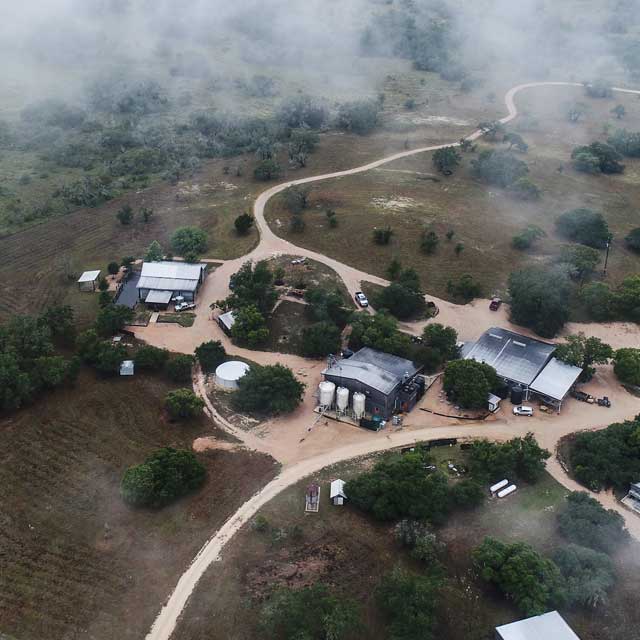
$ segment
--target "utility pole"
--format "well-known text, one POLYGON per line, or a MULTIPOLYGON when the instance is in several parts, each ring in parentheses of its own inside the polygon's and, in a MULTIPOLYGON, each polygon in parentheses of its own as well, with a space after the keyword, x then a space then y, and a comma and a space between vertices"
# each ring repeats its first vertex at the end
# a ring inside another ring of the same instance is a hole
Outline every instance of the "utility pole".
POLYGON ((603 271, 603 277, 606 277, 607 268, 609 255, 610 247, 612 239, 612 235, 610 234, 607 241, 605 259, 603 271))

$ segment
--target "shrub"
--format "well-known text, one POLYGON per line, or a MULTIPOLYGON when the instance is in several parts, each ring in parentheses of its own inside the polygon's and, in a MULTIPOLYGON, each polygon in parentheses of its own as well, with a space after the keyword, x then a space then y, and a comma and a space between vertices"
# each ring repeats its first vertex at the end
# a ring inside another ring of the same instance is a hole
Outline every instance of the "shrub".
POLYGON ((305 357, 316 358, 338 353, 341 345, 341 329, 334 324, 329 322, 319 322, 303 329, 301 335, 301 347, 302 353, 305 357))
POLYGON ((182 354, 178 354, 171 358, 166 364, 166 372, 170 380, 177 383, 183 383, 190 382, 191 378, 191 371, 193 363, 193 356, 182 354))
POLYGON ((171 240, 171 244, 173 251, 177 254, 182 256, 186 261, 193 262, 197 261, 198 257, 207 250, 207 236, 204 231, 196 227, 180 227, 173 234, 171 240))
POLYGON ((107 270, 110 275, 115 275, 119 272, 120 266, 118 262, 113 261, 108 264, 107 269, 107 270))
POLYGON ((426 304, 424 298, 424 294, 418 286, 416 287, 415 283, 407 283, 400 281, 391 283, 391 284, 380 291, 375 297, 373 301, 377 309, 384 309, 394 316, 400 319, 408 319, 424 311, 426 304))
POLYGON ((340 105, 338 110, 337 123, 338 127, 362 135, 369 133, 378 125, 378 115, 380 110, 380 106, 378 102, 371 100, 361 100, 345 103, 340 105))
POLYGON ((584 492, 573 492, 567 498, 567 504, 565 508, 558 516, 558 525, 560 533, 571 542, 583 546, 611 554, 622 544, 628 541, 629 535, 624 526, 624 517, 614 510, 607 510, 596 500, 584 492))
POLYGON ((139 348, 134 357, 135 367, 141 370, 159 371, 162 370, 169 357, 169 352, 165 349, 158 348, 150 345, 144 345, 139 348))
POLYGON ((114 335, 123 329, 125 325, 133 319, 133 310, 126 306, 109 304, 108 306, 101 308, 97 315, 95 323, 95 327, 98 334, 106 337, 114 335))
POLYGON ((301 215, 293 215, 290 220, 290 230, 295 233, 302 233, 306 227, 306 223, 301 215))
POLYGON ((456 281, 449 280, 447 284, 447 290, 451 296, 465 302, 469 302, 475 298, 482 295, 482 287, 478 282, 474 280, 473 276, 469 274, 464 274, 456 281))
POLYGON ((281 168, 278 162, 273 159, 264 159, 258 163, 254 169, 254 178, 260 181, 268 181, 279 177, 281 173, 281 168))
POLYGON ((563 580, 558 567, 550 560, 543 557, 530 546, 521 542, 506 544, 496 539, 488 537, 473 552, 472 556, 475 565, 483 579, 496 585, 516 606, 524 614, 528 616, 539 615, 564 602, 565 596, 563 580))
POLYGON ((209 372, 213 370, 219 365, 225 361, 226 357, 226 352, 224 347, 220 341, 212 341, 212 340, 203 343, 195 349, 195 355, 200 364, 204 372, 209 372))
POLYGON ((389 245, 393 232, 390 226, 388 226, 384 228, 374 228, 373 233, 373 237, 376 244, 383 245, 389 245))
POLYGON ((526 201, 534 201, 540 199, 542 192, 540 188, 527 177, 521 177, 514 182, 510 187, 510 192, 518 199, 526 201))
POLYGON ((129 204, 124 204, 118 211, 116 215, 119 222, 124 226, 129 225, 133 220, 134 215, 133 210, 129 204))
POLYGON ((599 322, 603 322, 611 319, 614 314, 614 294, 606 283, 600 282, 592 282, 583 286, 580 291, 580 299, 587 310, 591 318, 599 322))
POLYGON ((289 413, 298 407, 303 397, 305 385, 298 380, 290 369, 280 364, 263 366, 253 365, 249 371, 238 380, 238 390, 234 395, 234 403, 238 410, 268 415, 289 413))
POLYGON ((578 245, 571 245, 562 247, 558 262, 566 266, 569 274, 573 279, 581 281, 593 274, 601 258, 601 254, 598 250, 588 246, 578 245))
POLYGON ((522 250, 529 249, 537 239, 546 236, 545 232, 539 227, 535 225, 529 225, 523 231, 513 237, 512 241, 512 245, 515 249, 522 250))
POLYGON ((421 248, 426 254, 430 255, 434 253, 436 249, 439 242, 439 239, 436 233, 432 230, 425 230, 422 235, 421 244, 421 248))
POLYGON ((162 261, 164 253, 161 246, 158 242, 154 240, 149 246, 144 257, 144 261, 149 262, 162 261))
POLYGON ((479 154, 477 159, 471 161, 472 172, 476 177, 484 182, 502 187, 509 187, 529 172, 526 163, 516 157, 513 153, 507 151, 485 150, 479 154))
POLYGON ((283 194, 283 198, 286 208, 293 214, 300 214, 303 210, 307 208, 310 191, 310 187, 304 186, 293 185, 284 190, 283 194))
POLYGON ((236 218, 234 222, 234 226, 236 231, 239 235, 246 235, 254 224, 254 217, 247 213, 243 213, 236 218))
POLYGON ((556 223, 556 227, 559 234, 568 239, 597 249, 601 249, 605 247, 610 238, 610 232, 607 223, 602 214, 586 208, 579 208, 564 213, 557 218, 556 223))
POLYGON ((255 305, 248 305, 234 311, 234 323, 231 329, 231 334, 234 339, 241 344, 246 344, 249 348, 254 348, 264 343, 269 338, 269 330, 267 326, 265 317, 255 305))
POLYGON ((133 506, 158 508, 166 505, 180 497, 201 487, 206 477, 206 470, 193 453, 185 450, 178 450, 168 447, 155 451, 142 464, 130 467, 125 471, 121 484, 121 493, 124 501, 133 506))
POLYGON ((574 148, 571 155, 574 165, 577 170, 590 173, 599 172, 607 174, 612 174, 623 173, 625 166, 619 162, 622 156, 615 148, 607 144, 600 142, 594 142, 589 145, 574 148), (598 163, 594 163, 593 157, 598 163))
POLYGON ((623 129, 619 129, 608 139, 608 143, 616 149, 621 154, 628 157, 640 157, 640 132, 629 132, 623 129))
POLYGON ((459 165, 461 160, 461 156, 454 146, 449 146, 435 151, 432 158, 433 166, 441 173, 448 176, 453 174, 455 170, 459 165))
POLYGON ((640 227, 631 230, 625 238, 625 243, 628 248, 636 253, 640 253, 640 227))
POLYGON ((634 348, 623 348, 617 350, 614 355, 614 372, 617 377, 622 383, 640 387, 640 349, 634 348))
POLYGON ((170 416, 174 419, 185 419, 193 417, 203 410, 205 402, 200 398, 190 389, 183 388, 169 392, 165 398, 165 406, 170 416))

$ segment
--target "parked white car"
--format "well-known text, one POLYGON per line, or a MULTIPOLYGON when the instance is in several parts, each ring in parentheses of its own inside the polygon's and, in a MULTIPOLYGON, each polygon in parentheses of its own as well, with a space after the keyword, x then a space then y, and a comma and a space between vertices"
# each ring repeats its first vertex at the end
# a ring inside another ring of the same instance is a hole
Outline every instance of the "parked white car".
POLYGON ((356 301, 361 307, 368 307, 369 303, 367 298, 363 292, 357 291, 354 296, 356 301))
POLYGON ((525 405, 521 405, 513 408, 513 414, 519 416, 524 416, 533 417, 533 408, 525 405))
POLYGON ((175 304, 174 308, 176 312, 180 312, 185 310, 194 309, 196 306, 196 304, 192 302, 180 302, 176 304, 175 304))

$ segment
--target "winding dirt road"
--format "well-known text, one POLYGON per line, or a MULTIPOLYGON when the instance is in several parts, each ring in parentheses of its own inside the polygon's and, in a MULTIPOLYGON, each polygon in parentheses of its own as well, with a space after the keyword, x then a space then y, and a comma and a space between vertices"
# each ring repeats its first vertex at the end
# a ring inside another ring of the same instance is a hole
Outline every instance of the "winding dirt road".
MULTIPOLYGON (((525 430, 525 425, 516 427, 510 422, 473 423, 426 427, 373 436, 302 460, 286 460, 281 473, 239 508, 236 512, 204 545, 180 579, 158 616, 147 636, 147 640, 169 640, 193 590, 208 567, 219 558, 223 547, 259 509, 283 490, 307 476, 331 464, 367 454, 410 444, 421 440, 443 437, 471 438, 480 436, 498 440, 510 438, 525 430)), ((256 199, 253 210, 261 241, 253 251, 239 259, 225 262, 207 282, 201 294, 194 326, 188 331, 178 327, 150 327, 136 329, 136 335, 150 343, 189 353, 204 340, 211 339, 210 303, 227 296, 229 277, 247 260, 258 260, 280 254, 293 254, 307 257, 332 267, 344 281, 351 295, 360 288, 362 280, 384 285, 386 281, 313 251, 299 247, 275 235, 266 223, 264 211, 269 199, 289 186, 314 182, 362 173, 399 159, 449 146, 459 146, 459 141, 446 145, 435 145, 401 152, 356 168, 285 182, 263 192, 256 199)), ((435 299, 440 309, 439 321, 456 328, 463 339, 473 339, 494 323, 510 326, 504 308, 499 314, 488 312, 486 301, 463 306, 435 299)), ((615 347, 640 345, 640 332, 637 325, 622 323, 611 323, 606 325, 569 325, 565 331, 574 332, 579 329, 604 338, 615 347)), ((222 338, 229 351, 261 363, 283 362, 295 370, 314 369, 314 364, 294 356, 241 350, 222 338)), ((247 446, 278 455, 265 440, 235 428, 220 417, 209 401, 207 405, 208 412, 220 426, 229 430, 247 446)), ((572 430, 566 426, 555 430, 555 425, 542 421, 526 421, 526 430, 533 430, 547 448, 554 449, 559 438, 572 430)), ((499 121, 505 123, 512 121, 518 113, 514 98, 523 90, 546 86, 582 86, 578 83, 556 82, 538 82, 519 85, 509 90, 505 96, 507 115, 499 121)), ((625 515, 629 531, 640 540, 640 518, 629 514, 608 496, 596 496, 609 508, 615 508, 625 515)), ((564 473, 557 461, 552 459, 548 464, 548 471, 569 490, 581 488, 564 473)), ((640 409, 640 402, 627 399, 620 408, 620 413, 627 412, 623 417, 635 415, 640 409)), ((207 400, 202 378, 197 376, 194 387, 207 400)), ((405 326, 410 331, 420 331, 424 323, 405 326)), ((637 90, 614 88, 615 92, 640 94, 637 90)), ((483 134, 476 130, 466 138, 473 141, 483 134)))

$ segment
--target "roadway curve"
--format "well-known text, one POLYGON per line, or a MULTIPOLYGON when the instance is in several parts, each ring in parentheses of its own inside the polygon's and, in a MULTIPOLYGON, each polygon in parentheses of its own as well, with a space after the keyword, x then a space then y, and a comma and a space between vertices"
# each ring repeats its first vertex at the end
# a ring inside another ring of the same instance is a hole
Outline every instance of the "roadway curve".
MULTIPOLYGON (((514 436, 512 425, 495 423, 490 427, 471 424, 466 426, 430 427, 381 435, 318 455, 284 467, 281 473, 241 506, 203 546, 178 582, 147 635, 145 640, 169 640, 192 592, 208 567, 219 558, 224 546, 259 509, 285 489, 311 474, 327 466, 356 457, 414 443, 421 440, 442 437, 487 437, 495 439, 506 439, 514 436)), ((290 186, 304 184, 362 173, 403 158, 449 146, 459 146, 459 141, 448 144, 435 145, 404 151, 352 169, 289 181, 270 188, 261 193, 254 203, 253 212, 260 235, 260 242, 253 251, 239 259, 227 261, 217 270, 215 281, 224 282, 224 288, 218 289, 218 298, 208 296, 212 301, 223 297, 227 290, 228 278, 245 260, 266 258, 278 253, 301 255, 325 264, 337 271, 352 295, 366 281, 384 285, 385 280, 354 268, 316 252, 299 247, 275 235, 266 222, 264 215, 265 207, 271 198, 290 186)), ((518 93, 526 89, 548 86, 562 86, 581 87, 580 83, 558 82, 537 82, 518 85, 509 90, 504 97, 508 114, 499 121, 507 124, 519 114, 514 99, 518 93)), ((467 311, 476 319, 480 309, 472 306, 461 307, 444 301, 438 301, 441 311, 439 319, 456 327, 460 324, 456 320, 467 311)), ((627 513, 607 496, 597 496, 608 508, 615 507, 626 516, 627 526, 634 537, 640 539, 640 519, 627 513)), ((584 489, 567 476, 555 460, 549 460, 548 471, 569 490, 584 489)), ((624 343, 639 343, 637 327, 618 323, 623 327, 624 343)), ((136 330, 138 337, 171 347, 171 340, 166 342, 150 331, 136 330)), ((267 358, 272 362, 280 354, 248 352, 247 356, 260 362, 267 358)), ((249 446, 258 444, 252 436, 234 429, 234 435, 241 438, 249 446)), ((614 88, 615 92, 640 95, 638 90, 614 88)), ((483 133, 478 130, 466 137, 469 141, 477 140, 483 133)), ((199 376, 194 387, 203 395, 202 381, 199 376)), ((209 414, 215 416, 215 409, 208 403, 209 414)), ((199 313, 197 320, 209 320, 199 313)), ((219 424, 225 428, 224 421, 218 420, 219 424)), ((595 335, 598 325, 593 325, 595 335)))

